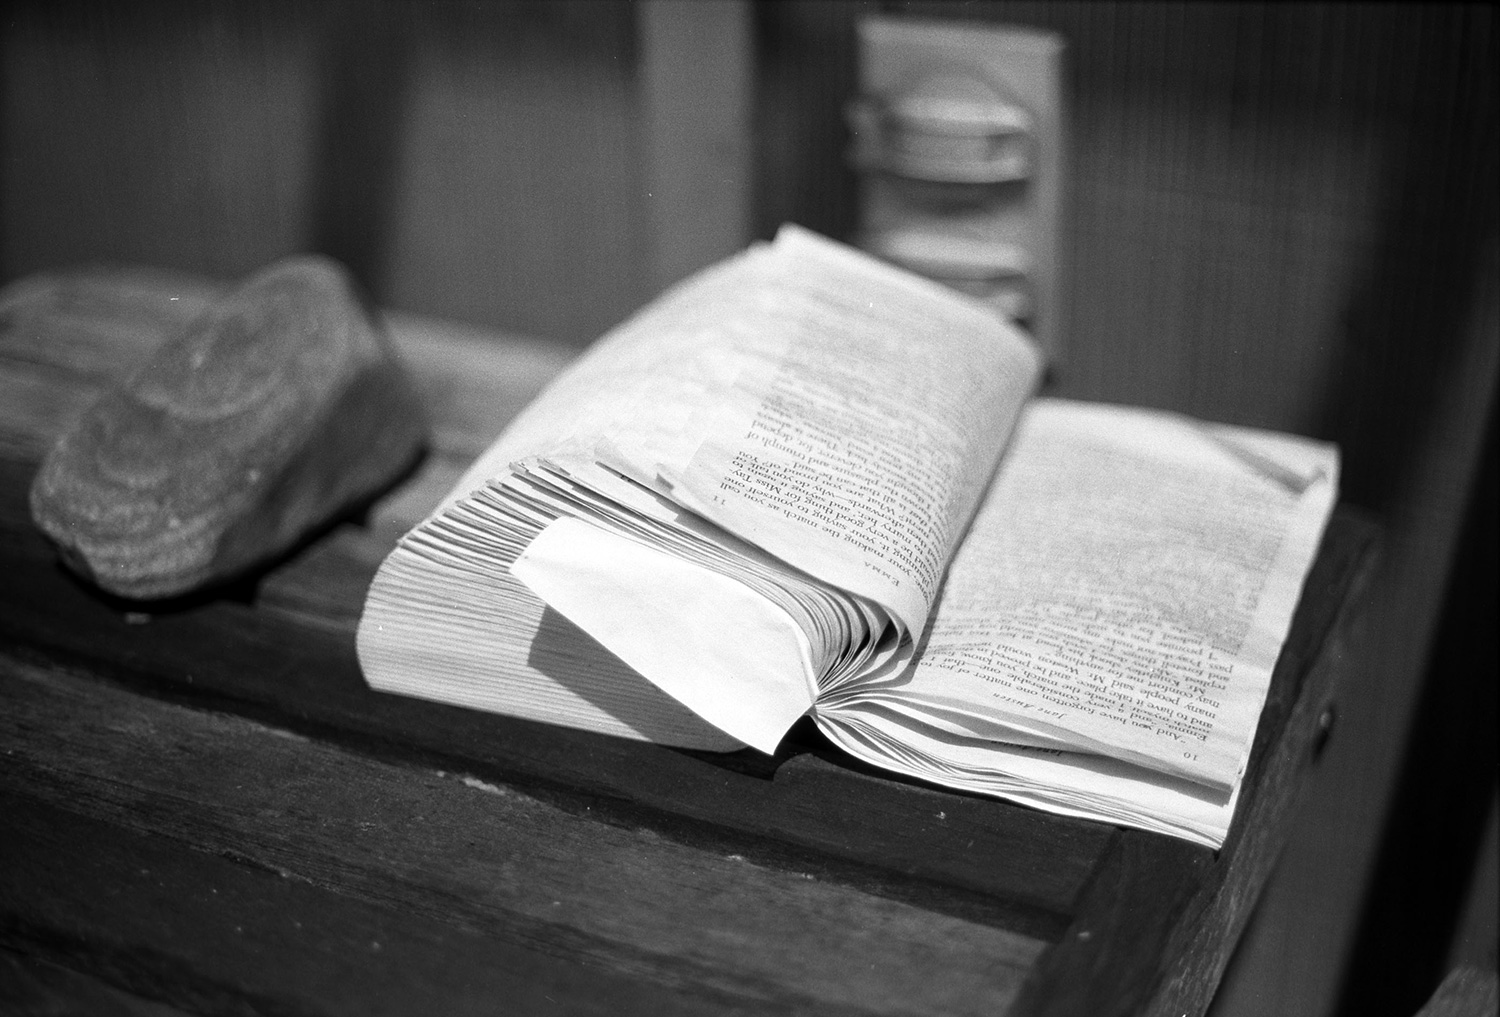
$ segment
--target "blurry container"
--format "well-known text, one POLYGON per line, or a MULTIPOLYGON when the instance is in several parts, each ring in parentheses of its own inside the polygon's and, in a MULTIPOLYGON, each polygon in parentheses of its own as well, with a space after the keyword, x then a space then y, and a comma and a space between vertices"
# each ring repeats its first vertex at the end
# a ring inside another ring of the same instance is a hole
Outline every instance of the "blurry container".
POLYGON ((1023 325, 1029 323, 1033 308, 1028 276, 1030 257, 1022 247, 1004 242, 909 227, 889 230, 862 238, 861 246, 880 257, 953 288, 988 304, 1000 314, 1023 325))
POLYGON ((861 219, 858 242, 870 252, 985 301, 998 313, 1029 329, 1055 368, 1061 353, 1058 240, 1064 172, 1061 39, 1051 33, 994 24, 873 17, 859 22, 859 96, 846 109, 851 135, 849 162, 860 174, 861 219))
POLYGON ((856 145, 852 161, 861 170, 887 172, 915 180, 952 184, 990 184, 1027 178, 1032 169, 1032 116, 974 72, 936 72, 889 99, 863 98, 852 103, 849 112, 856 145))

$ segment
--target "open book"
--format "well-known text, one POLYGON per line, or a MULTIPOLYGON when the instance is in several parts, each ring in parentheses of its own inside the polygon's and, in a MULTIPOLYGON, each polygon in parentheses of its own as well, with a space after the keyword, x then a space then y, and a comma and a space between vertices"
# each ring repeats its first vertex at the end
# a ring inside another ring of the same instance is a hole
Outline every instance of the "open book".
POLYGON ((1273 667, 1336 494, 1337 450, 1310 440, 1120 407, 1033 398, 1042 363, 1026 336, 974 301, 836 243, 793 227, 679 284, 599 341, 522 413, 426 520, 403 538, 374 578, 358 631, 358 652, 368 683, 381 690, 688 748, 773 750, 790 725, 809 713, 830 740, 862 761, 916 778, 1075 815, 1157 830, 1216 847, 1224 840, 1273 667))

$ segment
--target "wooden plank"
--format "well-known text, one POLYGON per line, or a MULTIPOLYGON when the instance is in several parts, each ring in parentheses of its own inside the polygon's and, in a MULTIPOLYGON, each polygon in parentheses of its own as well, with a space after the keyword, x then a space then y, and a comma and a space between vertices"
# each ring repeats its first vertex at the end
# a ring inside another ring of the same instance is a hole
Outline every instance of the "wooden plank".
POLYGON ((1468 966, 1453 969, 1415 1017, 1488 1017, 1500 1010, 1500 987, 1495 970, 1468 966))
POLYGON ((8 835, 0 840, 0 943, 30 958, 58 963, 138 996, 201 1015, 293 1013, 316 1017, 418 1014, 486 1015, 504 1012, 594 1014, 639 1013, 688 1014, 721 1007, 729 1013, 767 1010, 593 970, 423 915, 401 914, 251 863, 238 855, 204 851, 159 834, 143 833, 62 809, 0 789, 8 835))
MULTIPOLYGON (((838 870, 837 860, 903 873, 917 882, 904 887, 886 874, 849 870, 836 877, 884 887, 883 892, 922 896, 933 907, 997 909, 991 919, 1051 936, 1061 931, 1055 916, 1072 915, 1075 901, 1107 844, 1107 828, 855 772, 834 754, 822 758, 795 744, 775 763, 690 754, 371 693, 359 678, 347 629, 355 610, 345 601, 344 628, 317 634, 241 604, 221 602, 135 626, 58 571, 39 536, 23 532, 24 505, 11 495, 3 531, 24 551, 10 561, 11 586, 0 630, 52 656, 81 662, 162 695, 212 696, 232 709, 288 717, 315 730, 334 729, 343 737, 371 737, 472 760, 500 779, 604 794, 638 821, 653 821, 675 832, 686 817, 771 840, 755 849, 776 854, 791 845, 830 853, 821 863, 838 870), (975 902, 951 894, 952 887, 981 891, 991 900, 975 902), (318 674, 315 686, 298 678, 318 674)), ((357 596, 374 561, 342 562, 329 544, 316 551, 346 572, 340 583, 329 583, 327 569, 307 587, 357 596)), ((1285 668, 1305 664, 1294 647, 1318 643, 1332 619, 1298 619, 1285 668)), ((1325 556, 1334 563, 1358 558, 1364 543, 1335 524, 1325 556)), ((1341 596, 1337 568, 1320 564, 1312 582, 1332 601, 1341 596)), ((1278 730, 1274 724, 1262 726, 1267 739, 1278 730)))
POLYGON ((14 1017, 57 1017, 68 1014, 88 1014, 94 1017, 191 1017, 185 1011, 165 1004, 149 1000, 67 967, 0 948, 0 1010, 14 1017))
POLYGON ((678 843, 638 827, 617 825, 466 774, 374 759, 245 719, 164 703, 51 668, 26 665, 0 653, 0 686, 8 706, 0 728, 7 761, 0 783, 6 791, 135 832, 163 835, 207 854, 231 857, 289 880, 323 887, 397 913, 447 923, 502 943, 705 996, 833 1013, 1002 1013, 1044 943, 1034 938, 936 913, 780 868, 678 843))
POLYGON ((553 343, 397 312, 387 312, 384 316, 397 349, 414 376, 423 400, 431 415, 433 448, 449 456, 473 458, 490 445, 505 425, 541 391, 579 351, 553 343))
POLYGON ((0 357, 49 364, 101 379, 144 360, 161 341, 190 322, 226 285, 222 282, 174 270, 160 270, 141 266, 117 267, 88 266, 28 276, 11 282, 0 291, 0 357))
MULTIPOLYGON (((1284 651, 1282 676, 1268 697, 1237 820, 1226 847, 1213 862, 1208 853, 1133 833, 1117 844, 1094 880, 1089 899, 1069 935, 1082 935, 1079 950, 1092 938, 1096 950, 1106 944, 1117 978, 1079 978, 1074 957, 1055 979, 1070 986, 1109 985, 1115 1001, 1127 998, 1118 990, 1129 980, 1141 981, 1140 993, 1150 991, 1149 973, 1171 978, 1156 994, 1158 1006, 1177 1011, 1184 998, 1205 1006, 1283 843, 1296 787, 1309 760, 1309 747, 1319 735, 1319 720, 1327 708, 1342 643, 1338 613, 1368 572, 1375 529, 1345 512, 1333 526, 1329 546, 1345 544, 1344 553, 1324 554, 1306 582, 1307 603, 1284 651), (1187 958, 1179 970, 1156 972, 1138 962, 1155 935, 1166 957, 1187 958), (1132 916, 1129 936, 1109 935, 1121 912, 1132 916), (1184 936, 1180 927, 1183 914, 1191 914, 1191 934, 1184 936), (1145 926, 1151 915, 1157 924, 1148 936, 1145 926), (1130 951, 1118 953, 1120 942, 1134 944, 1130 951)), ((793 773, 800 759, 792 759, 781 774, 793 773)), ((1102 1013, 1099 999, 1089 1004, 1102 1013)))
POLYGON ((59 385, 52 369, 29 364, 9 364, 0 376, 0 453, 22 461, 39 461, 51 446, 56 436, 64 431, 90 404, 97 390, 74 385, 59 385))
MULTIPOLYGON (((805 868, 867 890, 1044 937, 1058 935, 1109 836, 1105 826, 866 774, 827 747, 792 741, 775 761, 755 753, 697 754, 373 692, 361 679, 349 628, 310 625, 227 598, 145 619, 134 605, 108 603, 61 570, 45 540, 25 521, 25 468, 0 463, 0 560, 8 580, 0 590, 0 640, 42 659, 64 661, 153 695, 204 703, 396 756, 448 759, 448 766, 466 765, 488 780, 577 797, 630 822, 731 852, 805 868)), ((345 594, 360 595, 359 582, 345 575, 345 594)))
POLYGON ((199 278, 145 269, 90 269, 25 277, 0 289, 0 452, 24 458, 38 458, 107 385, 147 358, 162 340, 201 311, 217 288, 199 278))

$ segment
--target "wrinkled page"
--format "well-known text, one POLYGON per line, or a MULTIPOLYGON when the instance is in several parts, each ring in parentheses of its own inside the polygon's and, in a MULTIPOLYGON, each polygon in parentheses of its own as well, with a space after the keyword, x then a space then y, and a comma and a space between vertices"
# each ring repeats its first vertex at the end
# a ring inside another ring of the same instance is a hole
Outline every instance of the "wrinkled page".
POLYGON ((1239 783, 1230 793, 1217 793, 1200 785, 1103 756, 991 742, 954 735, 872 707, 831 717, 818 714, 819 725, 832 741, 856 757, 877 766, 953 788, 993 795, 1056 813, 1161 832, 1217 849, 1225 839, 1239 795, 1239 783))
POLYGON ((591 449, 602 440, 632 449, 643 459, 688 459, 697 442, 683 431, 688 416, 707 394, 727 387, 746 357, 773 355, 781 348, 781 338, 725 331, 723 318, 765 286, 772 257, 769 245, 758 244, 678 284, 597 341, 512 421, 500 438, 478 457, 433 512, 434 517, 523 459, 568 450, 591 449))
POLYGON ((897 655, 903 634, 922 628, 939 578, 1039 371, 1039 357, 1021 335, 984 308, 936 285, 794 227, 775 240, 686 283, 616 331, 515 427, 493 456, 540 452, 523 485, 513 466, 509 491, 548 513, 576 516, 622 539, 643 541, 662 553, 648 570, 641 555, 591 557, 603 537, 572 527, 548 530, 511 570, 515 578, 662 689, 746 744, 769 748, 812 703, 806 692, 880 666, 897 655), (781 681, 769 674, 792 658, 761 638, 764 617, 797 618, 813 651, 781 681), (696 513, 703 525, 655 511, 611 512, 582 489, 613 499, 623 482, 696 513), (784 572, 786 593, 764 589, 761 563, 742 553, 715 555, 681 540, 687 529, 727 551, 741 540, 771 555, 784 572), (670 587, 660 576, 702 565, 716 571, 695 585, 682 573, 670 616, 660 609, 670 587), (728 608, 734 581, 744 596, 784 602, 728 608), (600 391, 586 398, 577 377, 594 378, 600 391), (666 556, 686 553, 696 560, 671 564, 666 556))
POLYGON ((1104 753, 1214 788, 1230 789, 1242 771, 1274 665, 1336 493, 1337 454, 1329 445, 1231 428, 1212 428, 1174 415, 1040 399, 1027 409, 989 495, 947 577, 942 600, 912 670, 897 680, 851 690, 830 708, 848 709, 862 699, 981 738, 1104 753))
POLYGON ((775 300, 760 307, 743 325, 787 339, 778 357, 748 363, 692 430, 704 436, 686 469, 657 468, 672 485, 673 499, 809 574, 887 607, 910 633, 921 631, 947 564, 1040 371, 1039 357, 1024 336, 986 310, 928 282, 798 231, 776 241, 795 270, 778 279, 775 300))

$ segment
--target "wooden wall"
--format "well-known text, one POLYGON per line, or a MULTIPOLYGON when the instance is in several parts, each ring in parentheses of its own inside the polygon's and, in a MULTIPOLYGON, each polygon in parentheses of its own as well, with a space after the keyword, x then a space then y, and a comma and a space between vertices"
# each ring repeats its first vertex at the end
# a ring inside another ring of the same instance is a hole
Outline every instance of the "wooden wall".
POLYGON ((641 253, 645 220, 635 80, 634 12, 630 5, 569 0, 423 4, 376 0, 300 4, 285 0, 161 0, 149 3, 14 3, 4 21, 0 273, 5 278, 80 260, 145 262, 234 277, 290 251, 317 247, 344 259, 386 305, 584 343, 621 318, 648 296, 641 253))
POLYGON ((7 280, 33 270, 85 260, 142 262, 189 268, 217 275, 236 275, 311 240, 312 163, 319 118, 316 24, 299 17, 251 19, 230 8, 196 13, 183 4, 132 9, 122 5, 45 5, 10 4, 1 20, 0 97, 0 269, 7 280))

